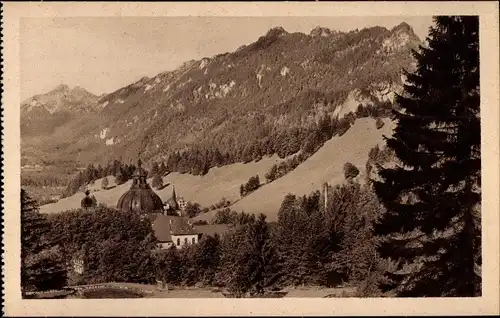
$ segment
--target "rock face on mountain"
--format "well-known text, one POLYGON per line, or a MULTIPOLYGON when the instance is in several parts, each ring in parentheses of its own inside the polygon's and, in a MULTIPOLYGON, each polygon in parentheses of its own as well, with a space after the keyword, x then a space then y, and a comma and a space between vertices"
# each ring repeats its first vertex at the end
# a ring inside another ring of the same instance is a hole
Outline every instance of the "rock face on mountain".
POLYGON ((269 143, 274 152, 278 146, 270 144, 275 140, 289 136, 303 138, 302 134, 324 116, 341 117, 356 110, 359 105, 376 105, 392 101, 394 94, 402 86, 401 69, 411 69, 413 61, 410 50, 420 45, 420 41, 408 24, 402 24, 390 30, 382 27, 367 28, 359 31, 339 32, 318 27, 309 34, 290 33, 279 27, 272 29, 253 43, 241 47, 234 52, 187 62, 176 70, 159 74, 152 78, 146 78, 109 94, 97 97, 81 89, 70 90, 66 85, 44 95, 35 96, 22 103, 23 151, 29 148, 29 155, 41 154, 67 160, 78 160, 83 163, 107 161, 114 158, 135 159, 139 150, 145 159, 165 159, 173 151, 197 147, 202 151, 215 148, 222 153, 259 151, 269 143), (43 125, 35 125, 38 117, 43 118, 43 125), (46 118, 53 119, 54 124, 47 124, 46 118), (44 114, 34 116, 36 111, 44 114))
POLYGON ((61 84, 53 90, 45 94, 36 95, 26 100, 21 103, 21 134, 24 136, 44 134, 53 132, 56 128, 76 119, 77 116, 82 113, 95 113, 95 109, 92 107, 97 102, 98 97, 79 87, 71 89, 66 85, 61 84))
POLYGON ((36 95, 28 99, 21 103, 21 113, 28 113, 38 109, 42 109, 51 114, 62 111, 82 111, 87 112, 93 110, 89 107, 97 101, 98 97, 90 93, 84 89, 77 86, 71 89, 66 85, 62 84, 46 94, 36 95))

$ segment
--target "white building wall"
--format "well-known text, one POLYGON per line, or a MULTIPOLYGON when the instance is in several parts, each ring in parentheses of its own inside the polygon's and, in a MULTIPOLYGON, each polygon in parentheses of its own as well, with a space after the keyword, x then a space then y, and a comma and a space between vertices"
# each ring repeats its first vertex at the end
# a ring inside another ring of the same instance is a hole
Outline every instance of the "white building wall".
POLYGON ((181 248, 185 245, 193 244, 197 244, 198 242, 198 234, 193 234, 191 235, 172 235, 172 239, 173 243, 177 248, 181 248))

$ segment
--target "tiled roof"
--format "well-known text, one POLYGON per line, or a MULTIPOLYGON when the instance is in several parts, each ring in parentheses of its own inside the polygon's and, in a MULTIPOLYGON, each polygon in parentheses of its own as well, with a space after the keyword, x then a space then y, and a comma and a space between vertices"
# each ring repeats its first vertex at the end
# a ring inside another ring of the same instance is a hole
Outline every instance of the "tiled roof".
POLYGON ((152 225, 156 238, 161 242, 171 242, 172 240, 171 235, 194 235, 199 234, 192 226, 188 224, 187 220, 179 216, 162 215, 158 215, 154 221, 152 225))
POLYGON ((211 224, 209 225, 195 225, 195 230, 200 234, 213 236, 216 234, 222 235, 235 228, 227 224, 211 224))

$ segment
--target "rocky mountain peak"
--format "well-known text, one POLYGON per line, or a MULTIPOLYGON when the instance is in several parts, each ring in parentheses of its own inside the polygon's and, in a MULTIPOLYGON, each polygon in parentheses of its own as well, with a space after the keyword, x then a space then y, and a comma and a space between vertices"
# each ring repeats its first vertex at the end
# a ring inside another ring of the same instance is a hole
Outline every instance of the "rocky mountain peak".
POLYGON ((418 38, 414 31, 414 30, 408 23, 404 22, 403 22, 398 25, 392 28, 391 31, 394 34, 401 33, 405 33, 409 35, 410 37, 419 39, 418 38))
POLYGON ((63 110, 69 111, 80 110, 87 110, 97 101, 98 97, 83 88, 77 86, 72 89, 67 84, 60 84, 48 93, 35 95, 21 103, 22 112, 26 113, 39 108, 44 109, 51 114, 63 110))
POLYGON ((61 84, 57 86, 52 90, 45 94, 40 94, 33 97, 44 98, 41 96, 45 96, 53 94, 54 95, 58 95, 62 94, 66 96, 77 98, 87 97, 91 97, 95 95, 89 92, 85 89, 79 86, 75 86, 72 90, 68 85, 64 84, 61 84))
POLYGON ((329 29, 324 27, 317 26, 310 32, 310 36, 315 37, 323 36, 328 36, 333 32, 329 29))
POLYGON ((72 90, 72 91, 80 93, 86 93, 84 92, 88 93, 88 91, 83 88, 79 86, 75 86, 72 90))
POLYGON ((52 92, 66 92, 70 91, 70 89, 68 85, 64 84, 61 84, 59 85, 52 90, 52 92))
POLYGON ((289 34, 288 33, 284 28, 280 26, 277 26, 272 28, 266 33, 266 37, 279 37, 285 35, 289 34))

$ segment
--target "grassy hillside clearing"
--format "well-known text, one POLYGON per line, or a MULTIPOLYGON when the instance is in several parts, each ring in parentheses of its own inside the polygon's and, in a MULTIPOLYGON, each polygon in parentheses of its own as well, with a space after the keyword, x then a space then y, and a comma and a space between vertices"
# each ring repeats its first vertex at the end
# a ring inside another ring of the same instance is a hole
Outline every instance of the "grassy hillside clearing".
MULTIPOLYGON (((344 182, 343 165, 347 162, 352 162, 360 171, 359 179, 363 179, 369 150, 377 144, 383 144, 383 136, 392 134, 393 125, 389 120, 385 120, 386 124, 378 131, 375 126, 375 120, 369 118, 357 119, 355 123, 342 137, 335 137, 328 141, 313 155, 295 169, 283 177, 263 186, 240 200, 239 189, 240 185, 247 182, 250 177, 258 174, 262 183, 265 179, 265 175, 274 164, 282 161, 276 156, 264 158, 258 162, 240 163, 210 169, 205 176, 197 176, 186 174, 172 173, 162 178, 165 186, 162 190, 155 190, 164 201, 170 198, 174 184, 177 195, 184 197, 188 201, 198 202, 202 207, 207 207, 218 202, 223 197, 232 202, 238 201, 230 207, 236 211, 244 211, 248 213, 266 213, 270 221, 276 220, 278 210, 285 195, 289 193, 304 195, 321 188, 323 183, 338 184, 344 182)), ((132 181, 130 180, 124 184, 114 187, 114 177, 108 176, 110 190, 101 190, 101 179, 96 180, 94 184, 89 186, 89 190, 94 194, 98 202, 113 207, 123 193, 129 189, 132 181)), ((40 206, 41 213, 52 213, 80 207, 80 202, 84 195, 81 191, 73 196, 62 199, 56 203, 40 206)), ((211 211, 195 218, 210 221, 217 211, 211 211)))
MULTIPOLYGON (((184 197, 184 200, 198 202, 202 207, 207 207, 220 201, 222 197, 233 202, 239 198, 239 188, 241 184, 247 182, 250 177, 259 174, 260 180, 265 180, 264 176, 275 163, 279 163, 282 160, 275 156, 264 158, 257 162, 253 162, 245 164, 239 163, 210 169, 206 175, 202 176, 196 176, 188 174, 171 173, 163 178, 164 188, 160 190, 153 189, 161 197, 163 201, 169 199, 172 193, 172 187, 175 185, 177 195, 184 197)), ((115 186, 114 176, 108 176, 109 186, 110 189, 106 190, 101 189, 101 179, 96 180, 93 184, 88 186, 88 188, 96 198, 98 202, 114 207, 121 195, 129 189, 132 182, 132 179, 121 185, 115 186)), ((63 199, 55 203, 45 205, 40 207, 41 213, 54 213, 70 209, 79 208, 81 200, 84 196, 83 192, 79 192, 74 195, 63 199)), ((152 178, 147 181, 151 184, 152 178)))
MULTIPOLYGON (((324 182, 334 185, 344 182, 343 165, 347 162, 354 164, 360 171, 358 179, 363 180, 365 173, 365 165, 368 159, 369 150, 377 144, 383 145, 383 135, 391 135, 394 125, 390 120, 385 119, 385 125, 377 131, 374 120, 369 118, 357 119, 355 123, 342 137, 334 137, 328 141, 313 155, 295 169, 283 177, 263 186, 235 203, 230 208, 238 212, 242 211, 255 214, 262 213, 267 214, 269 222, 277 219, 277 213, 285 195, 289 193, 300 195, 308 194, 315 190, 320 190, 324 182)), ((217 211, 212 211, 195 217, 198 219, 210 221, 217 211)))

